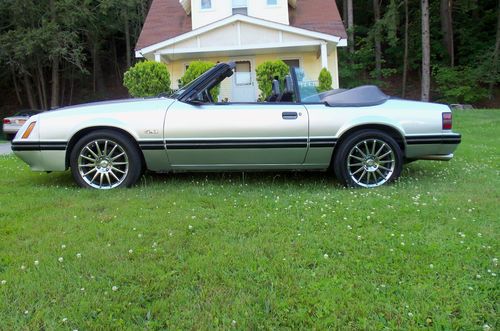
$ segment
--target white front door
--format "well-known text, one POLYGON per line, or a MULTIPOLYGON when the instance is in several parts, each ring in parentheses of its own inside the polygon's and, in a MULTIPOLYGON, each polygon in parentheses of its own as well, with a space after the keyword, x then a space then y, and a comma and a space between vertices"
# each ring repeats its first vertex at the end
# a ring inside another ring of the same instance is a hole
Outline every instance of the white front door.
POLYGON ((253 62, 249 60, 239 60, 235 61, 235 65, 236 64, 233 77, 233 89, 232 98, 231 102, 256 102, 256 96, 254 78, 255 77, 254 73, 253 62))

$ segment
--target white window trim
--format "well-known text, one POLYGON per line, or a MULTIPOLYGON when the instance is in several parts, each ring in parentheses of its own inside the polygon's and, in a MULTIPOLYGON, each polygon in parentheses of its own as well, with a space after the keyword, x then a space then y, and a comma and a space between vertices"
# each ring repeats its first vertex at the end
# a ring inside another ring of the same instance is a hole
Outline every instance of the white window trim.
POLYGON ((202 0, 200 0, 200 5, 199 7, 201 12, 206 12, 213 11, 215 10, 214 5, 214 0, 210 0, 210 3, 211 7, 209 8, 203 8, 202 4, 202 0))
POLYGON ((299 62, 299 68, 303 69, 304 67, 304 61, 303 56, 283 56, 279 58, 282 60, 298 60, 299 62))
POLYGON ((270 8, 275 8, 280 7, 280 0, 276 0, 276 4, 270 4, 269 5, 268 0, 264 0, 266 1, 266 6, 270 8))

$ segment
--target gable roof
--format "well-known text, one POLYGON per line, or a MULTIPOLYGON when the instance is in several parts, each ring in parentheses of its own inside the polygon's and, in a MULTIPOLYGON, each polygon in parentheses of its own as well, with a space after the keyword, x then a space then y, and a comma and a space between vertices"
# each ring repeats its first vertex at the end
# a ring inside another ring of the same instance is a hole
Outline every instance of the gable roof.
MULTIPOLYGON (((150 46, 191 31, 192 29, 191 16, 187 15, 179 0, 153 0, 142 30, 135 48, 137 50, 150 46)), ((335 0, 297 0, 296 8, 289 6, 289 12, 290 26, 341 37, 345 39, 347 35, 338 10, 336 5, 335 0)))

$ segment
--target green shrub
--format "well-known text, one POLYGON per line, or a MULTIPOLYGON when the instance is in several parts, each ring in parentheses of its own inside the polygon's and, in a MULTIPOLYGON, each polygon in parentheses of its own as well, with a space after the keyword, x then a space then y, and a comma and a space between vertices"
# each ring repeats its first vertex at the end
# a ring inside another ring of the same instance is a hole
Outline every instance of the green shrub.
POLYGON ((437 66, 433 68, 433 75, 437 85, 437 89, 440 93, 442 97, 439 100, 450 103, 473 103, 481 100, 487 97, 487 90, 481 86, 481 76, 478 71, 474 68, 466 66, 448 67, 443 67, 437 66))
POLYGON ((146 97, 159 95, 161 93, 170 93, 170 84, 171 82, 169 73, 166 64, 152 61, 145 61, 143 62, 139 62, 128 70, 124 75, 123 84, 128 90, 130 95, 134 97, 146 97))
POLYGON ((328 91, 332 89, 332 76, 330 72, 325 68, 322 68, 319 75, 318 80, 319 83, 318 90, 320 92, 328 91))
POLYGON ((256 77, 261 94, 259 97, 260 100, 266 100, 272 93, 272 80, 277 76, 281 84, 282 90, 284 86, 284 80, 285 76, 289 74, 290 71, 288 65, 281 60, 277 60, 275 61, 266 61, 259 65, 256 69, 256 77))
MULTIPOLYGON (((190 63, 188 68, 180 80, 181 85, 184 86, 188 84, 197 78, 210 69, 216 65, 212 62, 204 61, 194 61, 190 63)), ((218 85, 210 91, 212 97, 214 101, 217 101, 220 90, 220 85, 218 85)))

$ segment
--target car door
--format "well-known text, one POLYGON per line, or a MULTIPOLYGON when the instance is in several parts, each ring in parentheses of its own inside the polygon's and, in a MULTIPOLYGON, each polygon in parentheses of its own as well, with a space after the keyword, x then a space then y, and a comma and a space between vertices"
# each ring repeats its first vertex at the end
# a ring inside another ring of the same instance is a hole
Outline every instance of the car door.
POLYGON ((198 168, 202 169, 219 168, 235 169, 290 168, 303 163, 307 150, 308 128, 308 118, 307 111, 304 106, 297 104, 274 104, 258 103, 248 104, 238 103, 216 104, 193 104, 181 102, 175 102, 167 112, 164 128, 164 133, 169 160, 173 168, 198 168))

